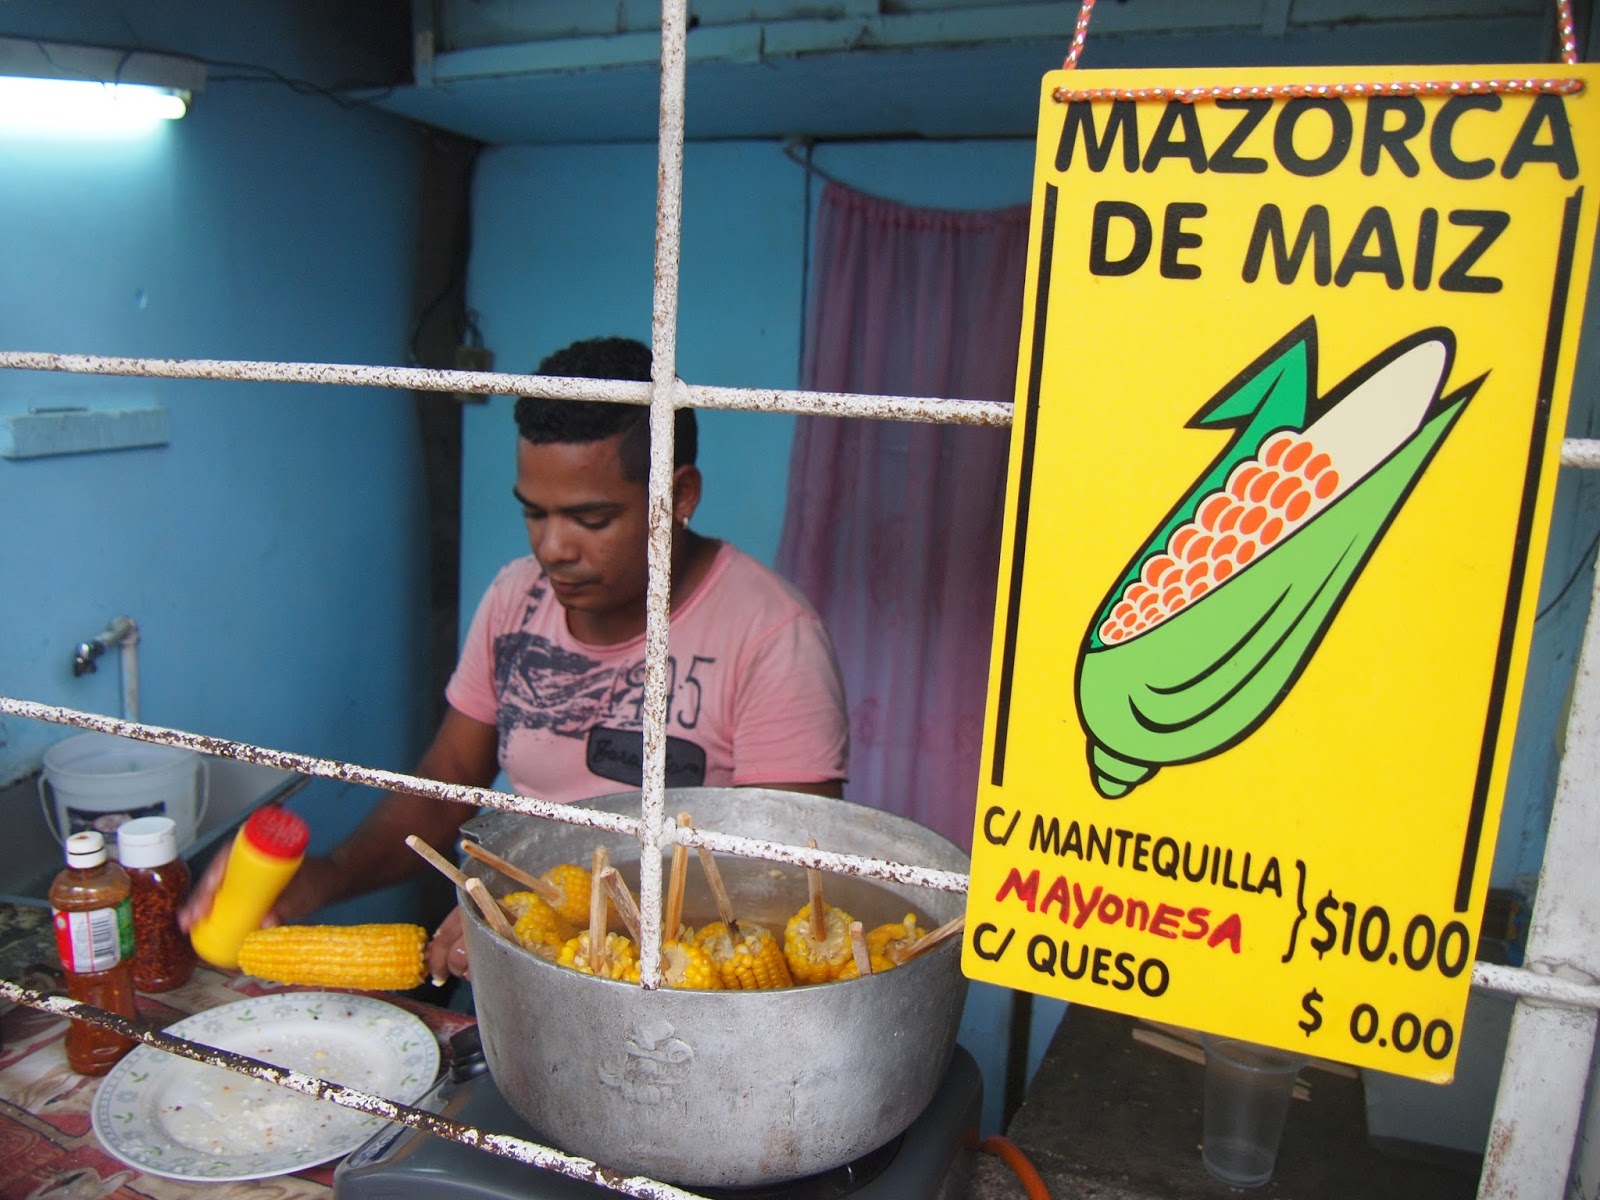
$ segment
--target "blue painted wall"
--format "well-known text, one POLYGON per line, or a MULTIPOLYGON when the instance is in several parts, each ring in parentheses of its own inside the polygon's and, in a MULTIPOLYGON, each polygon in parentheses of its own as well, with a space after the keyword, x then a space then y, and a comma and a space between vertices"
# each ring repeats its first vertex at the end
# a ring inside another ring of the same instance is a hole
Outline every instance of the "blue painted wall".
MULTIPOLYGON (((427 710, 425 531, 419 435, 410 394, 361 389, 146 380, 0 371, 0 414, 42 405, 166 406, 172 441, 164 447, 0 463, 0 631, 0 693, 116 715, 121 699, 115 653, 96 675, 71 675, 72 648, 124 612, 141 625, 142 718, 152 723, 405 770, 416 760, 427 710)), ((189 116, 140 141, 63 141, 0 135, 0 341, 6 348, 131 356, 404 363, 409 333, 420 149, 414 128, 374 111, 351 112, 273 84, 217 83, 199 96, 189 116)), ((375 794, 319 781, 298 798, 320 848, 343 835, 375 794)), ((72 729, 8 718, 0 722, 0 783, 36 770, 44 747, 72 729)), ((257 24, 256 62, 280 26, 257 24)), ((277 63, 291 73, 298 62, 288 41, 277 63)))

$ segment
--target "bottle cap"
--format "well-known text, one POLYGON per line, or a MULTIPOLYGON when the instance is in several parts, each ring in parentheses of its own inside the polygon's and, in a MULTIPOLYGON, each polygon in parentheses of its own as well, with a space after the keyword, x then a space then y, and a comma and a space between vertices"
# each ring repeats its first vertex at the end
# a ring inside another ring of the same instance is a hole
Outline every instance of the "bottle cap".
POLYGON ((177 857, 176 823, 172 818, 155 816, 138 818, 123 823, 117 830, 118 855, 121 865, 126 868, 152 868, 167 864, 177 857))
POLYGON ((269 856, 286 859, 297 859, 304 853, 309 841, 309 830, 304 820, 294 813, 277 805, 266 805, 254 812, 245 823, 243 834, 258 851, 269 856))
POLYGON ((108 857, 103 836, 100 832, 92 830, 71 834, 65 844, 67 866, 74 868, 91 868, 105 863, 108 857))

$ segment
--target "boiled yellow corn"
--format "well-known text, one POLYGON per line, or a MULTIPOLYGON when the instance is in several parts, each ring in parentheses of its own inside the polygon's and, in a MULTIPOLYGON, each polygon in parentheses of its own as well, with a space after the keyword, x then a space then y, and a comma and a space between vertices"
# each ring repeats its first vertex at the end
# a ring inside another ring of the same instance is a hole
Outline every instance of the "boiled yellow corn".
POLYGON ((542 957, 554 960, 564 944, 573 937, 572 929, 543 898, 530 891, 510 892, 501 902, 515 917, 514 933, 520 945, 542 957))
POLYGON ((668 987, 679 989, 724 990, 723 981, 717 966, 705 948, 692 942, 674 941, 665 942, 662 947, 663 980, 668 987))
POLYGON ((345 926, 327 925, 284 925, 253 931, 245 936, 239 952, 239 967, 248 974, 287 984, 375 990, 404 990, 419 986, 426 977, 423 954, 428 935, 421 926, 406 924, 365 924, 345 926))
POLYGON ((870 954, 888 957, 895 965, 899 965, 902 953, 925 935, 925 931, 917 924, 915 913, 908 913, 903 922, 880 925, 867 934, 867 942, 870 954))
POLYGON ((796 984, 812 984, 839 980, 846 964, 854 965, 849 930, 852 919, 844 910, 823 904, 825 928, 824 936, 819 942, 810 935, 811 906, 808 902, 788 921, 785 932, 784 955, 793 978, 796 984))
POLYGON ((592 880, 591 872, 585 868, 572 863, 564 863, 551 868, 543 873, 542 878, 561 892, 561 898, 552 905, 558 916, 569 925, 580 928, 587 927, 590 916, 590 903, 592 880))
MULTIPOLYGON (((925 934, 917 924, 915 914, 908 913, 903 922, 880 925, 865 935, 872 972, 876 974, 891 970, 900 965, 900 956, 903 951, 925 934)), ((840 975, 840 980, 858 978, 857 964, 852 960, 840 975)))
MULTIPOLYGON (((640 975, 636 950, 631 940, 624 935, 608 933, 605 937, 605 946, 598 975, 603 978, 635 982, 639 981, 640 975)), ((585 974, 596 974, 589 966, 589 932, 585 930, 561 946, 556 962, 585 974)))
POLYGON ((793 986, 793 980, 782 950, 773 934, 762 926, 741 922, 739 928, 744 936, 742 941, 736 939, 725 923, 715 922, 704 927, 697 938, 698 944, 706 950, 717 967, 726 990, 769 990, 793 986))

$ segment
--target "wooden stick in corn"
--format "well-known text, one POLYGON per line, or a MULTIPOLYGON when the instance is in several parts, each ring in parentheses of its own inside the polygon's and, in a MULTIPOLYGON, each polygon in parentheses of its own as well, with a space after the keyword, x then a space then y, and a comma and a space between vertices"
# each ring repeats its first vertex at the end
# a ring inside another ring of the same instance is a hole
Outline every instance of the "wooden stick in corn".
MULTIPOLYGON (((822 890, 822 872, 815 868, 807 868, 810 912, 810 925, 812 941, 823 942, 827 935, 825 911, 822 890)), ((807 839, 807 847, 813 849, 818 848, 815 839, 807 839)))
POLYGON ((608 865, 599 875, 612 904, 617 910, 630 935, 636 944, 640 941, 640 915, 638 907, 630 891, 615 867, 608 865))
POLYGON ((873 973, 862 921, 852 921, 849 926, 849 930, 852 952, 859 976, 864 977, 873 973))
POLYGON ((414 834, 406 837, 405 844, 432 866, 445 876, 459 889, 466 890, 466 878, 458 868, 419 836, 414 834))
POLYGON ((744 935, 736 920, 731 899, 722 876, 711 851, 702 846, 697 848, 697 854, 716 903, 720 918, 737 942, 743 943, 744 935))
POLYGON ((899 956, 900 963, 904 964, 928 952, 944 941, 960 932, 964 927, 964 915, 957 917, 928 933, 923 937, 906 948, 899 956))
POLYGON ((409 835, 406 839, 406 845, 443 874, 471 898, 485 919, 495 931, 513 942, 517 940, 512 926, 500 904, 489 893, 480 880, 468 879, 457 868, 417 835, 409 835), (473 884, 479 885, 475 890, 473 884))
POLYGON ((527 872, 486 849, 470 839, 463 839, 461 843, 462 849, 468 856, 483 862, 534 893, 551 905, 559 903, 561 896, 560 890, 546 880, 527 872))
POLYGON ((501 905, 489 892, 482 880, 477 878, 468 878, 465 882, 465 890, 476 905, 486 921, 497 934, 514 944, 521 944, 516 937, 514 928, 501 905))
MULTIPOLYGON (((683 900, 687 877, 688 853, 687 847, 676 843, 672 846, 669 883, 662 934, 663 941, 677 940, 680 934, 683 900)), ((689 812, 678 812, 676 820, 679 827, 688 827, 693 823, 689 812)))
POLYGON ((599 975, 605 959, 605 938, 607 918, 607 900, 602 876, 608 865, 608 854, 604 846, 597 846, 593 852, 591 874, 589 939, 588 948, 589 965, 593 974, 599 975))

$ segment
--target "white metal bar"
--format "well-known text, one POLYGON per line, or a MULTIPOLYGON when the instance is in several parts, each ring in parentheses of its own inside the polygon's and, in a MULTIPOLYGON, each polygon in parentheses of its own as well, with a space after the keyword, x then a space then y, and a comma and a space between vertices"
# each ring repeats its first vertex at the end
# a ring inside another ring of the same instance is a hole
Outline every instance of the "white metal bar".
MULTIPOLYGON (((641 986, 649 991, 660 986, 662 844, 665 784, 669 617, 672 570, 676 368, 675 364, 680 262, 687 0, 662 0, 662 21, 654 292, 652 311, 652 371, 649 420, 651 449, 648 486, 648 573, 644 702, 641 716, 644 753, 641 786, 640 936, 639 957, 641 986)), ((669 939, 679 936, 674 928, 665 932, 669 939)))
MULTIPOLYGON (((648 404, 653 384, 520 374, 345 364, 268 362, 248 360, 173 360, 24 351, 0 351, 0 368, 64 373, 243 382, 281 382, 488 395, 522 396, 648 404)), ((678 384, 678 404, 703 408, 902 420, 915 422, 1009 426, 1013 406, 1005 403, 917 397, 874 396, 775 389, 746 389, 678 384)))
MULTIPOLYGON (((489 807, 640 838, 639 819, 589 809, 577 804, 557 804, 531 797, 446 783, 415 776, 129 721, 0 695, 0 714, 83 728, 325 778, 480 807, 489 807)), ((705 829, 678 831, 664 820, 655 840, 658 847, 679 839, 687 846, 701 846, 728 853, 951 892, 966 892, 968 877, 962 873, 939 871, 886 860, 740 837, 705 829)))
POLYGON ((1600 469, 1600 439, 1568 439, 1563 440, 1561 456, 1561 465, 1585 469, 1600 469))
POLYGON ((1480 961, 1473 964, 1472 981, 1476 986, 1569 1008, 1600 1010, 1600 986, 1576 981, 1561 976, 1541 973, 1533 969, 1504 966, 1480 961))
POLYGON ((293 772, 480 807, 489 807, 638 837, 638 819, 481 788, 469 787, 293 752, 269 749, 231 740, 129 721, 57 706, 0 696, 0 713, 122 736, 293 772))
MULTIPOLYGON (((1551 1007, 1546 1001, 1519 999, 1510 1031, 1478 1195, 1481 1200, 1547 1197, 1554 1200, 1564 1194, 1591 1069, 1596 1029, 1595 1010, 1551 1007)), ((1532 970, 1587 986, 1600 982, 1600 945, 1593 933, 1600 925, 1600 890, 1596 889, 1592 855, 1600 840, 1600 803, 1596 803, 1595 782, 1600 773, 1600 586, 1597 573, 1577 668, 1573 699, 1525 958, 1532 970)))

